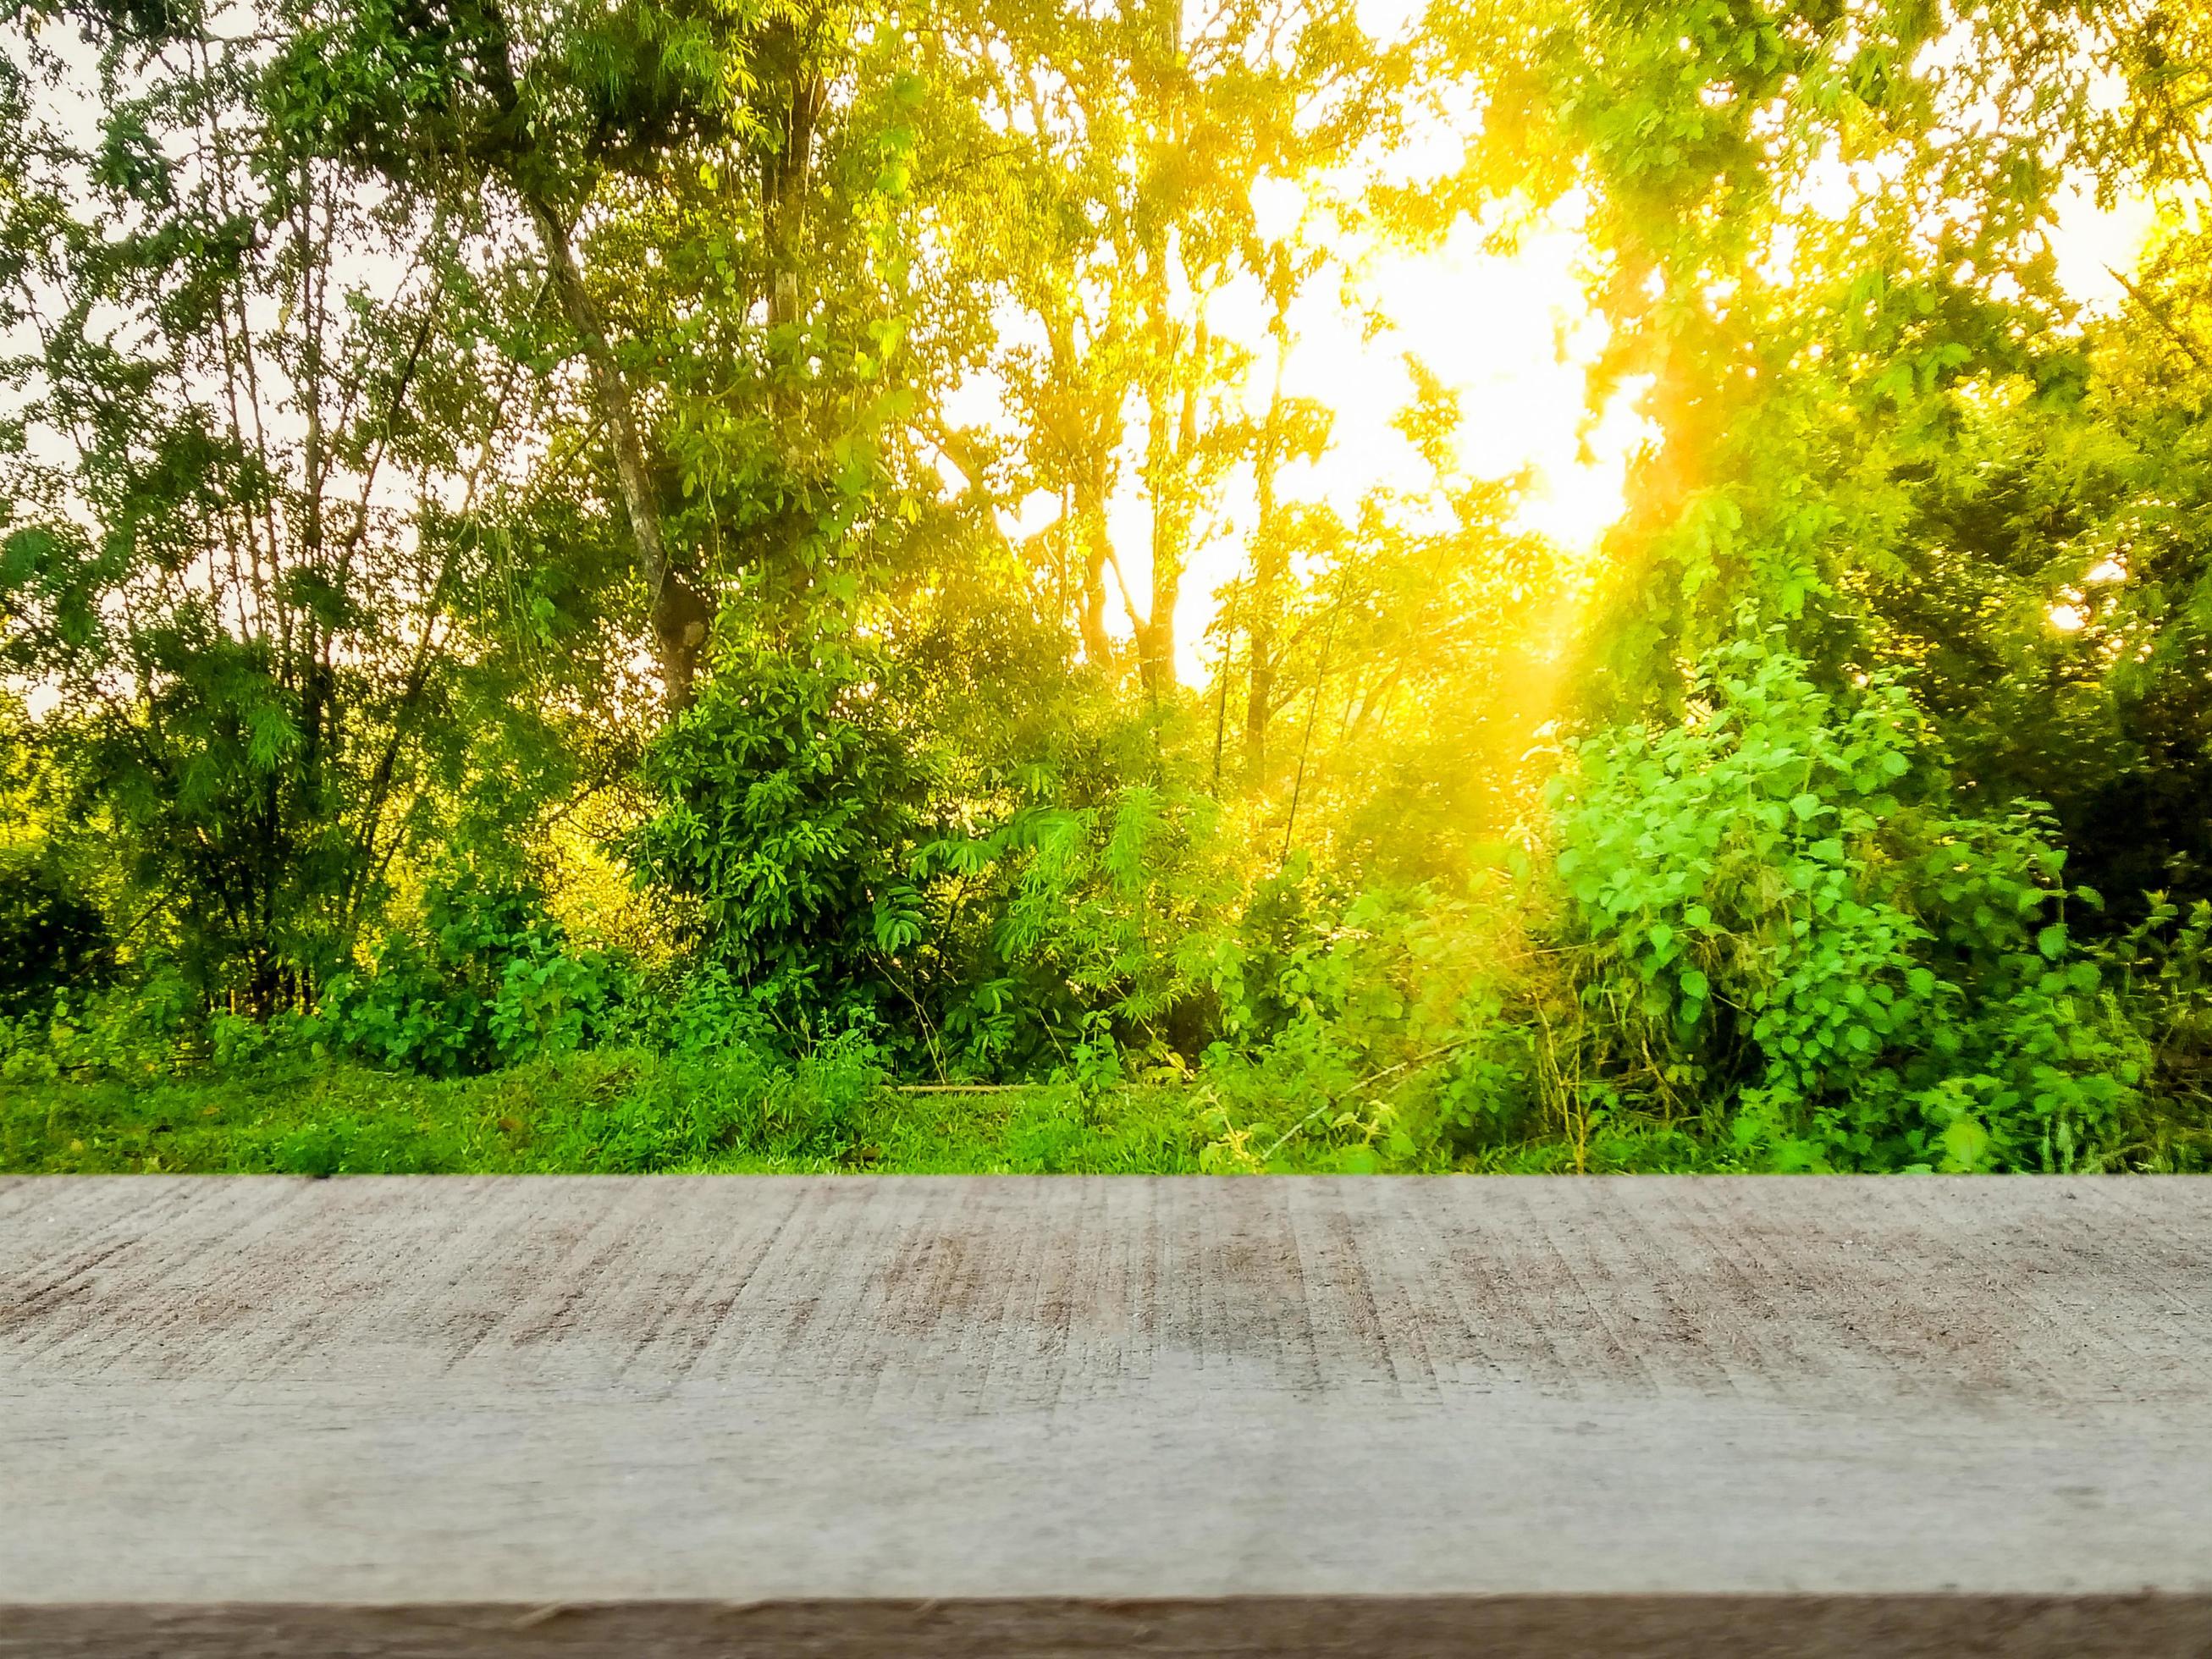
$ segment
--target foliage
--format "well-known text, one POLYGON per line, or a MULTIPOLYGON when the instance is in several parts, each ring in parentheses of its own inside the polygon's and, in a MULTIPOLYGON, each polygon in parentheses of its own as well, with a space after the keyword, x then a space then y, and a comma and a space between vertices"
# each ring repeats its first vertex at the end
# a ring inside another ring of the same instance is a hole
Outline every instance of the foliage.
POLYGON ((0 25, 0 1164, 56 1169, 2013 1170, 2202 1167, 2212 1156, 2212 225, 2201 197, 2212 35, 2191 6, 1441 0, 1387 34, 1347 0, 1103 4, 240 0, 226 9, 18 0, 0 25), (1619 520, 1587 550, 1538 533, 1527 480, 1484 473, 1480 415, 1401 335, 1372 360, 1412 388, 1386 433, 1354 430, 1299 356, 1315 313, 1378 306, 1376 269, 1445 246, 1507 258, 1532 234, 1573 243, 1591 425, 1639 422, 1619 520), (2051 242, 2079 204, 2152 203, 2157 230, 2105 302, 2081 306, 2051 242), (1336 488, 1334 465, 1381 443, 1407 464, 1390 487, 1336 488))
MULTIPOLYGON (((57 39, 61 22, 34 7, 14 9, 7 85, 22 118, 9 121, 0 235, 9 285, 0 542, 0 669, 44 688, 31 743, 56 774, 51 830, 76 840, 112 838, 118 896, 168 958, 210 1000, 244 995, 258 1015, 311 1006, 389 899, 391 867, 472 821, 507 830, 586 753, 556 734, 575 724, 541 700, 509 697, 513 586, 486 580, 507 555, 508 504, 533 494, 495 461, 501 423, 544 413, 505 356, 532 351, 527 319, 497 315, 500 279, 473 255, 470 218, 362 188, 351 158, 306 143, 261 33, 225 33, 209 12, 169 9, 147 36, 124 15, 87 9, 77 49, 57 39)), ((556 582, 527 598, 529 626, 588 658, 592 605, 556 582)))
POLYGON ((112 972, 114 947, 102 914, 71 888, 65 877, 45 860, 18 855, 0 860, 0 1018, 15 1018, 50 1008, 57 994, 100 987, 112 972))
POLYGON ((960 1061, 971 1067, 1036 1066, 1081 1074, 1107 1048, 1127 1042, 1153 1065, 1171 1064, 1201 982, 1194 971, 1192 933, 1224 897, 1212 802, 1182 793, 1133 783, 1096 805, 1060 805, 1048 799, 1023 802, 986 833, 942 838, 919 849, 912 867, 931 881, 930 897, 945 921, 939 960, 946 969, 941 1030, 960 1061))
POLYGON ((88 993, 57 992, 50 1006, 0 1024, 0 1079, 10 1082, 94 1078, 147 1081, 170 1074, 194 1060, 198 1046, 191 988, 173 973, 160 973, 136 985, 88 993))
POLYGON ((572 950, 560 927, 544 913, 542 896, 526 887, 493 883, 466 869, 453 872, 428 893, 421 927, 394 929, 376 949, 368 972, 338 976, 326 992, 316 1022, 337 1043, 381 1063, 442 1077, 474 1073, 503 1064, 571 1053, 606 1031, 622 988, 620 968, 600 951, 572 950))
POLYGON ((2097 964, 2075 947, 2066 922, 2068 898, 2094 906, 2096 895, 2062 884, 2063 855, 2033 807, 1989 820, 1947 811, 1921 720, 1901 686, 1875 683, 1848 699, 1818 691, 1802 661, 1748 641, 1723 650, 1695 684, 1690 720, 1657 732, 1633 726, 1598 733, 1580 745, 1578 769, 1557 785, 1562 812, 1556 867, 1568 901, 1564 930, 1584 1006, 1597 1008, 1613 1054, 1608 1085, 1666 1109, 1731 1117, 1730 1133, 1783 1168, 2076 1168, 2111 1148, 2141 1063, 2106 1001, 2097 964))
POLYGON ((2138 1126, 2141 1139, 2133 1155, 2160 1167, 2203 1167, 2212 1157, 2212 1138, 2204 1126, 2204 1110, 2212 1101, 2212 902, 2199 900, 2185 911, 2162 894, 2154 894, 2144 916, 2124 933, 2100 948, 2108 974, 2137 1029, 2146 1035, 2151 1094, 2164 1108, 2138 1126))
POLYGON ((921 939, 919 895, 902 868, 925 827, 925 765, 890 710, 895 690, 872 677, 864 657, 826 640, 799 653, 755 648, 726 664, 702 702, 670 725, 647 759, 646 775, 659 808, 638 828, 629 853, 645 878, 692 902, 709 957, 760 988, 769 1004, 835 1007, 851 989, 921 939))

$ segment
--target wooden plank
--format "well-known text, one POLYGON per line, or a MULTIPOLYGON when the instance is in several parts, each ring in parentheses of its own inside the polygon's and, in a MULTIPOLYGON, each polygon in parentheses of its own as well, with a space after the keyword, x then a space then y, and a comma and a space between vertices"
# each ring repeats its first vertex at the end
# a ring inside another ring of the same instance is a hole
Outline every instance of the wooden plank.
POLYGON ((743 1178, 21 1180, 0 1182, 0 1653, 505 1654, 511 1652, 1999 1652, 2203 1654, 2212 1631, 2212 1183, 2185 1181, 743 1178))

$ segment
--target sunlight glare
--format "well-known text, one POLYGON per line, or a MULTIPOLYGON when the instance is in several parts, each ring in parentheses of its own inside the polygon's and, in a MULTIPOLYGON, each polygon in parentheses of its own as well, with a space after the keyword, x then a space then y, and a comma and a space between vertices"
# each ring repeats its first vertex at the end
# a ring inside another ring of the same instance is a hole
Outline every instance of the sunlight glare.
MULTIPOLYGON (((1431 483, 1423 459, 1392 422, 1415 396, 1407 356, 1415 357, 1460 398, 1457 465, 1468 477, 1521 479, 1523 486, 1513 527, 1541 533, 1575 550, 1586 550, 1620 514, 1627 462, 1648 433, 1630 392, 1590 420, 1585 370, 1605 341, 1605 325, 1588 303, 1579 270, 1584 243, 1574 231, 1556 224, 1533 230, 1511 255, 1486 252, 1480 230, 1464 221, 1436 248, 1378 247, 1356 251, 1347 292, 1318 283, 1292 306, 1282 390, 1333 410, 1332 446, 1317 461, 1286 466, 1278 483, 1283 501, 1327 505, 1349 523, 1374 490, 1414 494, 1431 483), (1371 309, 1387 320, 1382 331, 1367 338, 1364 313, 1371 309)), ((1224 525, 1195 550, 1176 615, 1178 674, 1188 684, 1203 684, 1210 672, 1205 632, 1215 612, 1217 591, 1240 576, 1252 511, 1249 482, 1230 492, 1224 525)), ((1253 349, 1244 403, 1255 416, 1266 410, 1275 368, 1264 305, 1255 292, 1216 307, 1212 324, 1253 349)), ((1109 530, 1133 586, 1148 568, 1150 517, 1132 490, 1115 502, 1109 530)))

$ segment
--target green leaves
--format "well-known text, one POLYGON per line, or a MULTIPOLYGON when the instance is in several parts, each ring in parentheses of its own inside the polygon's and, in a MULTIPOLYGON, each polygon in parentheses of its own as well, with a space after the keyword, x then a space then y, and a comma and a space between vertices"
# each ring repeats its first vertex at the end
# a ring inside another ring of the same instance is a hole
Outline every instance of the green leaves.
POLYGON ((1921 722, 1897 688, 1875 684, 1856 697, 1826 694, 1766 635, 1717 652, 1696 686, 1701 711, 1673 727, 1613 727, 1579 745, 1577 774, 1559 793, 1557 878, 1570 901, 1571 940, 1586 954, 1586 1018, 1621 1022, 1605 1039, 1628 1074, 1652 1062, 1705 1080, 1706 1107, 1747 1112, 1746 1140, 1783 1167, 1897 1168, 1934 1155, 1952 1169, 2042 1159, 2045 1133, 2063 1122, 2073 1157, 2107 1131, 2130 1060, 2125 1035, 2087 1019, 2078 999, 2098 982, 2094 965, 2076 960, 2064 925, 2034 921, 2052 901, 2060 860, 2033 814, 1994 823, 1956 818, 1892 797, 1891 783, 1921 769, 1921 722), (1972 1120, 1949 1105, 1975 1078, 1972 1120))
POLYGON ((930 927, 908 867, 925 867, 927 772, 878 679, 890 665, 831 635, 787 653, 757 645, 726 659, 699 702, 665 732, 646 763, 659 808, 629 840, 628 851, 641 876, 698 904, 709 950, 746 978, 781 982, 786 994, 810 1001, 845 988, 872 985, 890 963, 925 941, 930 927))
POLYGON ((319 1012, 341 1044, 382 1065, 441 1076, 467 1074, 533 1058, 572 1053, 605 1030, 617 1000, 622 975, 601 951, 576 950, 544 910, 543 893, 459 865, 441 872, 428 893, 422 927, 396 930, 385 936, 367 970, 340 975, 329 988, 319 1012))
POLYGON ((40 525, 14 530, 0 544, 0 596, 27 586, 52 568, 64 546, 55 530, 40 525))

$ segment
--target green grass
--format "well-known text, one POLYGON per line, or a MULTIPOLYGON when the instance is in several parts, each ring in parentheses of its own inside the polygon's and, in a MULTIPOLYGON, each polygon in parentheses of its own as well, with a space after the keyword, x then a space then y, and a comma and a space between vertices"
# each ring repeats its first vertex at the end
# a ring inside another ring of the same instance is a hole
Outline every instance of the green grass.
MULTIPOLYGON (((689 1060, 639 1049, 611 1048, 451 1081, 384 1072, 343 1060, 294 1058, 136 1080, 0 1081, 0 1172, 368 1174, 668 1172, 1191 1173, 1237 1166, 1206 1152, 1222 1127, 1189 1085, 1141 1085, 1087 1097, 1064 1084, 947 1093, 887 1087, 872 1070, 829 1059, 781 1069, 746 1053, 689 1060)), ((1664 1126, 1631 1123, 1575 1143, 1543 1139, 1452 1156, 1434 1152, 1387 1165, 1365 1147, 1299 1141, 1282 1151, 1271 1168, 1312 1171, 1485 1170, 1505 1173, 1716 1170, 1736 1166, 1696 1138, 1664 1126)))
MULTIPOLYGON (((889 1086, 865 1054, 841 1054, 833 1044, 793 1066, 742 1049, 704 1057, 619 1048, 593 1050, 453 1081, 380 1071, 344 1060, 292 1055, 130 1080, 106 1078, 0 1080, 0 1173, 294 1174, 778 1172, 1186 1174, 1253 1167, 1229 1155, 1213 1092, 1188 1083, 1137 1084, 1087 1095, 1066 1084, 945 1093, 889 1086)), ((1723 1173, 1747 1168, 1723 1138, 1698 1134, 1691 1126, 1630 1116, 1593 1123, 1580 1138, 1539 1134, 1473 1150, 1432 1144, 1395 1160, 1363 1144, 1301 1137, 1276 1152, 1269 1170, 1306 1172, 1723 1173)), ((2200 1101, 2185 1113, 2145 1113, 2118 1169, 2185 1170, 2212 1167, 2212 1140, 2200 1101)), ((1267 1103, 1255 1097, 1238 1115, 1255 1146, 1274 1148, 1276 1132, 1249 1121, 1267 1103)))
POLYGON ((1133 1091, 1085 1102, 1061 1085, 977 1093, 908 1093, 847 1078, 769 1073, 756 1064, 689 1063, 641 1051, 591 1052, 476 1078, 441 1081, 336 1062, 285 1064, 136 1081, 0 1082, 0 1170, 21 1173, 422 1173, 872 1170, 921 1173, 1195 1172, 1206 1139, 1184 1097, 1170 1091, 1133 1091))

